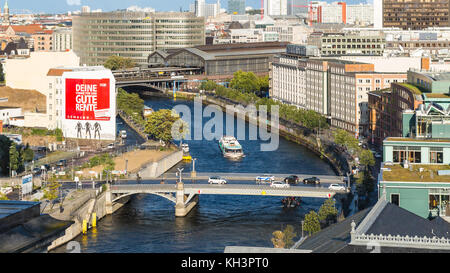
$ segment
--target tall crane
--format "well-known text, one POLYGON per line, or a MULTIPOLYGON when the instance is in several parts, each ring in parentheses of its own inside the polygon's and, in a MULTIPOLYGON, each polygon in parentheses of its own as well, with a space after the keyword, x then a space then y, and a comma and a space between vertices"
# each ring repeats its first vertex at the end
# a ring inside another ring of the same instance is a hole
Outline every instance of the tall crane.
POLYGON ((310 0, 309 5, 292 5, 293 9, 295 7, 304 7, 308 8, 308 25, 311 26, 314 20, 314 14, 315 14, 319 13, 317 12, 320 7, 316 6, 313 6, 311 1, 310 0))

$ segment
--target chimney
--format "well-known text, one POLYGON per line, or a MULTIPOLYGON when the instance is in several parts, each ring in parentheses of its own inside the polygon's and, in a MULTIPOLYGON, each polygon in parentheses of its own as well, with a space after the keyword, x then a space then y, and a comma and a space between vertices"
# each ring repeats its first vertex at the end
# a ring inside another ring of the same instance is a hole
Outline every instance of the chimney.
POLYGON ((426 70, 426 71, 430 70, 430 57, 422 57, 421 60, 421 70, 426 70))

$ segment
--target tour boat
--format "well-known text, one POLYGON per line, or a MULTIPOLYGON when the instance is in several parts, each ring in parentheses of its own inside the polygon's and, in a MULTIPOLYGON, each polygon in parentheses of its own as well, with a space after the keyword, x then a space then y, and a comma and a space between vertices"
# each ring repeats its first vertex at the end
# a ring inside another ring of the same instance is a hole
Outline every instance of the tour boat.
POLYGON ((189 147, 188 144, 184 143, 182 144, 181 145, 182 151, 187 154, 188 152, 189 154, 190 149, 189 151, 189 147))
POLYGON ((222 152, 224 157, 233 159, 237 159, 245 156, 243 152, 242 147, 235 137, 231 136, 223 136, 219 141, 219 145, 220 149, 222 152))

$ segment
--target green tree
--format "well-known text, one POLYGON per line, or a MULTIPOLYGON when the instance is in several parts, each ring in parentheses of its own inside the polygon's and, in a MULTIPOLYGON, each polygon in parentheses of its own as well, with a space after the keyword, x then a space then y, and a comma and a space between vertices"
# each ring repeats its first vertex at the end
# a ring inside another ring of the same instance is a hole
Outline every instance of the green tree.
POLYGON ((260 89, 260 83, 258 77, 252 72, 243 72, 241 69, 233 74, 233 78, 230 83, 230 87, 245 93, 254 93, 259 91, 260 89))
POLYGON ((309 213, 305 215, 303 226, 304 231, 308 232, 310 236, 315 233, 319 232, 321 230, 319 218, 316 212, 314 211, 310 211, 309 213))
POLYGON ((361 153, 360 154, 359 162, 364 165, 368 167, 369 166, 374 166, 375 164, 375 159, 372 152, 369 150, 363 149, 361 153))
POLYGON ((7 137, 3 135, 0 135, 0 159, 1 157, 0 164, 0 170, 3 175, 8 175, 9 173, 9 162, 10 158, 9 156, 10 148, 12 141, 7 137))
POLYGON ((369 193, 373 192, 375 185, 375 179, 371 176, 370 172, 367 169, 360 173, 359 172, 359 176, 356 180, 356 185, 358 193, 358 195, 363 196, 368 194, 369 193))
POLYGON ((104 64, 104 67, 109 69, 112 70, 118 70, 123 69, 132 68, 136 66, 135 62, 131 59, 129 58, 125 58, 120 56, 114 55, 112 55, 108 57, 104 64))
POLYGON ((284 236, 283 232, 279 230, 272 232, 273 238, 271 240, 274 246, 274 248, 283 248, 285 247, 284 236))
POLYGON ((49 179, 49 182, 47 186, 44 190, 44 198, 51 200, 56 199, 58 196, 58 190, 61 185, 56 179, 57 178, 53 177, 49 179))
POLYGON ((334 133, 334 139, 335 143, 346 147, 349 150, 358 150, 359 146, 358 145, 358 141, 353 135, 346 131, 342 129, 337 129, 334 133))
POLYGON ((9 151, 10 167, 12 171, 16 171, 19 169, 20 163, 20 156, 15 143, 13 141, 12 143, 9 150, 9 151))
POLYGON ((336 221, 337 219, 337 214, 338 212, 335 206, 336 201, 330 198, 328 199, 326 199, 319 209, 318 216, 320 221, 326 221, 327 223, 330 221, 336 221))
POLYGON ((144 100, 140 98, 138 94, 134 93, 128 93, 123 89, 119 87, 117 97, 117 108, 124 112, 133 119, 136 123, 144 125, 143 111, 144 107, 144 100))
POLYGON ((171 110, 166 109, 162 109, 154 112, 149 116, 148 116, 146 121, 145 128, 145 132, 156 138, 168 143, 174 139, 174 137, 179 139, 179 137, 184 135, 188 132, 182 132, 178 131, 186 129, 182 122, 177 124, 175 124, 180 118, 180 116, 171 110), (180 129, 176 130, 173 133, 172 129, 175 128, 180 129))
POLYGON ((216 89, 217 85, 214 81, 210 80, 209 80, 202 82, 200 86, 200 89, 208 91, 211 91, 216 89))
POLYGON ((0 193, 0 200, 9 200, 7 196, 4 194, 0 193))
POLYGON ((3 64, 1 62, 0 65, 0 81, 2 84, 5 80, 3 68, 3 64))
POLYGON ((34 152, 30 147, 28 143, 27 143, 24 149, 23 154, 23 158, 25 162, 31 162, 34 158, 34 152))
POLYGON ((294 244, 293 237, 294 239, 297 235, 298 234, 294 233, 294 227, 291 225, 287 225, 283 232, 283 240, 285 247, 285 248, 289 248, 293 246, 294 244))

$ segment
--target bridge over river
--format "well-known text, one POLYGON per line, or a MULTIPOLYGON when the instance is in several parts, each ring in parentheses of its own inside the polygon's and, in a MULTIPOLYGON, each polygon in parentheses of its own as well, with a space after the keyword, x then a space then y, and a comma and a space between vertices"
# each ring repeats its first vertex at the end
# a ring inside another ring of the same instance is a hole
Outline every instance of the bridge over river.
POLYGON ((189 213, 191 209, 197 205, 199 201, 198 196, 203 194, 226 195, 242 195, 265 196, 278 196, 301 197, 330 198, 339 193, 346 193, 346 190, 341 191, 331 190, 327 188, 317 187, 312 186, 306 187, 293 186, 286 188, 275 188, 268 185, 229 184, 221 185, 197 184, 185 184, 182 182, 175 184, 136 184, 114 185, 110 186, 108 192, 110 196, 109 198, 111 205, 124 197, 136 194, 154 194, 165 198, 175 203, 175 216, 185 216, 189 213))

